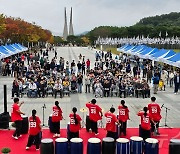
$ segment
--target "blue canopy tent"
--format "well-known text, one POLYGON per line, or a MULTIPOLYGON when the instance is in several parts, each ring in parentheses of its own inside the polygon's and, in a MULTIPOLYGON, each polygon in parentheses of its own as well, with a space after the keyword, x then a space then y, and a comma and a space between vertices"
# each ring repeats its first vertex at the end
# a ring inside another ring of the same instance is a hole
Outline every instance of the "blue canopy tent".
POLYGON ((132 54, 133 55, 137 55, 137 54, 142 52, 148 48, 149 47, 142 45, 144 46, 139 46, 139 47, 135 49, 137 50, 132 51, 131 55, 132 54))
POLYGON ((136 46, 132 46, 133 47, 126 51, 128 54, 132 54, 130 53, 138 47, 136 46))
POLYGON ((146 48, 141 51, 135 54, 141 58, 145 58, 145 54, 146 55, 152 51, 153 49, 150 47, 148 47, 146 48))
POLYGON ((2 55, 1 59, 2 58, 4 58, 10 56, 10 53, 4 48, 2 47, 4 46, 0 46, 0 52, 2 55))
POLYGON ((126 44, 117 49, 120 50, 121 50, 127 47, 128 46, 130 45, 126 44))
POLYGON ((178 53, 176 54, 170 58, 166 60, 170 61, 175 62, 176 62, 180 60, 180 53, 178 53))
POLYGON ((157 59, 164 56, 162 55, 167 55, 168 51, 169 50, 161 49, 159 51, 154 53, 155 54, 151 54, 149 58, 152 60, 157 61, 159 60, 157 59))
POLYGON ((18 53, 21 52, 25 51, 29 48, 27 48, 19 44, 14 44, 10 45, 0 46, 0 59, 5 58, 18 53))
POLYGON ((11 46, 17 49, 22 52, 23 51, 25 51, 29 48, 24 47, 19 44, 12 44, 11 46))
POLYGON ((5 49, 11 52, 13 53, 11 54, 15 54, 19 52, 19 51, 15 49, 12 47, 10 46, 12 45, 6 45, 2 47, 6 48, 5 49))

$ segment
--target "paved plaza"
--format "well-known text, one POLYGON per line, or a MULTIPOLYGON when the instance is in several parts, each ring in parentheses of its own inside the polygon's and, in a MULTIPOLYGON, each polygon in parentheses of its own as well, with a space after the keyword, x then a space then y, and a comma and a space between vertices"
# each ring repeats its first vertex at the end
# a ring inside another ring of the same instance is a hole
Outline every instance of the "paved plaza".
MULTIPOLYGON (((46 107, 45 112, 45 125, 48 126, 48 118, 52 111, 52 107, 54 104, 55 100, 58 100, 62 109, 65 120, 61 121, 61 128, 65 128, 69 120, 68 116, 71 111, 72 107, 76 107, 79 109, 85 107, 85 103, 91 100, 95 96, 91 93, 87 95, 84 91, 84 84, 83 87, 83 92, 80 94, 73 94, 72 93, 70 97, 66 96, 61 99, 61 98, 54 99, 56 98, 49 96, 46 98, 27 98, 27 95, 19 100, 26 102, 22 105, 21 110, 26 113, 27 116, 30 116, 32 109, 37 109, 37 115, 40 116, 42 122, 42 118, 43 112, 42 107, 45 103, 46 107)), ((155 97, 157 98, 157 102, 161 105, 163 104, 171 110, 168 113, 168 118, 167 122, 170 127, 180 127, 180 94, 176 95, 173 94, 174 89, 168 86, 165 91, 160 91, 155 97)), ((95 51, 84 47, 58 47, 57 49, 58 57, 63 57, 70 62, 73 60, 78 61, 78 57, 80 53, 85 57, 85 59, 89 58, 91 61, 91 69, 94 65, 95 57, 95 51)), ((130 112, 130 119, 131 119, 128 123, 128 127, 138 127, 140 122, 140 118, 135 114, 150 102, 150 98, 144 98, 146 99, 141 98, 127 97, 125 99, 126 103, 129 108, 130 112)), ((11 90, 12 86, 13 78, 9 77, 4 77, 0 76, 0 113, 4 112, 3 111, 3 100, 4 102, 3 93, 3 85, 6 84, 8 88, 8 110, 10 113, 11 106, 13 102, 11 98, 11 90)), ((97 104, 101 107, 106 111, 113 105, 117 110, 117 107, 120 103, 121 98, 117 97, 107 97, 105 98, 97 98, 97 104)), ((166 109, 162 108, 162 116, 161 125, 164 125, 165 115, 165 110, 166 109)), ((49 52, 49 60, 54 56, 54 52, 49 52)), ((83 115, 79 110, 78 112, 82 117, 83 115)), ((103 122, 104 124, 104 117, 103 122)))

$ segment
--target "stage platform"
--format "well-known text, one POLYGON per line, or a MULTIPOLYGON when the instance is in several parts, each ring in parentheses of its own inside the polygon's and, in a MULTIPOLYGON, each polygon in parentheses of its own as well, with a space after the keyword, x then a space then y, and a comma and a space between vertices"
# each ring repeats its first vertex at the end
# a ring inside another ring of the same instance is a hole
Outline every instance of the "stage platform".
MULTIPOLYGON (((16 140, 12 138, 13 130, 0 130, 0 149, 4 148, 3 147, 10 147, 12 152, 9 154, 38 154, 41 152, 36 150, 34 146, 29 149, 31 150, 26 151, 25 148, 27 143, 28 135, 24 135, 20 138, 17 140, 16 140)), ((161 128, 160 131, 161 135, 159 136, 154 137, 159 140, 159 154, 168 154, 168 152, 169 140, 172 138, 179 138, 180 140, 180 128, 171 128, 173 129, 165 128, 161 128)), ((105 137, 106 135, 106 131, 103 129, 99 129, 99 135, 96 136, 92 133, 87 133, 85 128, 80 131, 80 136, 83 140, 84 148, 84 154, 86 154, 87 142, 88 139, 92 137, 96 137, 101 139, 105 137)), ((128 128, 127 133, 127 137, 125 137, 129 139, 132 136, 137 136, 139 131, 138 128, 128 128)), ((43 138, 52 138, 53 134, 51 133, 50 133, 49 129, 43 129, 43 138)), ((67 135, 66 129, 61 129, 61 137, 66 137, 67 135)))

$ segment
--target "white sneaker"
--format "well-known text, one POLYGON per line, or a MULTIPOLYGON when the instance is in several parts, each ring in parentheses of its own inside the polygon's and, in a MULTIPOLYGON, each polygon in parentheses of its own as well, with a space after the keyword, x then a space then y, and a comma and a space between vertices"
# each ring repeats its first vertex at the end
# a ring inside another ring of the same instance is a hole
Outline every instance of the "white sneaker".
POLYGON ((57 134, 57 137, 60 137, 60 134, 57 134))
POLYGON ((96 136, 100 134, 98 133, 95 134, 96 136))
POLYGON ((29 147, 26 147, 26 150, 29 150, 29 147))
POLYGON ((55 139, 57 137, 55 133, 53 136, 55 139))
POLYGON ((37 151, 41 150, 39 149, 39 148, 35 150, 37 151))
POLYGON ((17 138, 19 137, 15 136, 12 135, 13 138, 17 140, 19 139, 17 138))

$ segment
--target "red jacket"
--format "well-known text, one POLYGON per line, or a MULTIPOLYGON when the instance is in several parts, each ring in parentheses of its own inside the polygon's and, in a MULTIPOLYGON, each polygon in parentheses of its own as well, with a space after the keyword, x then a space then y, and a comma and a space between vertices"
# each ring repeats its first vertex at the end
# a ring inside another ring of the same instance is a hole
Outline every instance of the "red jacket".
POLYGON ((117 120, 116 116, 112 113, 111 112, 107 112, 105 113, 106 121, 106 130, 112 132, 116 132, 116 124, 117 120))
POLYGON ((18 112, 19 108, 20 108, 18 104, 16 103, 15 102, 12 106, 11 118, 12 122, 19 120, 22 120, 21 114, 18 112))
POLYGON ((148 112, 145 118, 144 112, 139 112, 138 115, 139 116, 141 117, 141 128, 146 130, 150 130, 151 128, 151 124, 150 123, 151 117, 149 113, 148 112))
POLYGON ((70 118, 70 132, 78 132, 80 129, 80 121, 82 120, 80 116, 77 114, 76 115, 76 119, 77 117, 78 124, 75 124, 74 114, 71 113, 69 116, 70 118))
POLYGON ((160 114, 161 110, 159 105, 156 103, 151 103, 148 105, 148 109, 150 114, 152 118, 152 120, 156 121, 154 122, 159 122, 161 118, 162 118, 160 114))
POLYGON ((60 122, 58 121, 62 120, 62 111, 60 107, 60 109, 56 106, 53 107, 52 121, 53 122, 60 122))
POLYGON ((89 119, 96 122, 101 119, 100 112, 102 110, 98 105, 89 103, 86 103, 86 106, 89 110, 89 119))
POLYGON ((118 108, 119 110, 119 114, 118 119, 123 122, 126 122, 129 118, 129 112, 128 108, 124 108, 123 106, 119 106, 118 108))
POLYGON ((37 135, 41 130, 40 124, 41 124, 40 118, 36 116, 35 120, 34 121, 32 115, 29 119, 29 128, 30 126, 29 133, 31 135, 37 135))

